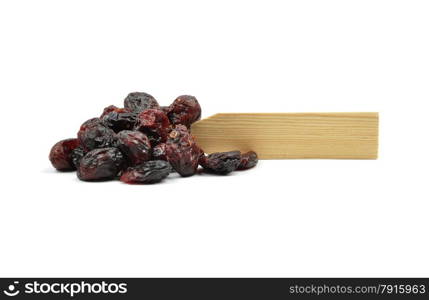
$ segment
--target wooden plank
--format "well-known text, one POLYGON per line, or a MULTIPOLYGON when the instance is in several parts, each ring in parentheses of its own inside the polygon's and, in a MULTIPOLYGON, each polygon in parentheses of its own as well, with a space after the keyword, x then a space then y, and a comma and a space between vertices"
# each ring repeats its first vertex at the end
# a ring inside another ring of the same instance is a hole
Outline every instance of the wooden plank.
POLYGON ((208 153, 234 150, 247 151, 252 150, 256 152, 261 159, 288 159, 311 158, 346 159, 376 159, 378 154, 378 113, 369 112, 367 113, 220 113, 194 123, 191 128, 191 132, 196 138, 199 145, 208 153))

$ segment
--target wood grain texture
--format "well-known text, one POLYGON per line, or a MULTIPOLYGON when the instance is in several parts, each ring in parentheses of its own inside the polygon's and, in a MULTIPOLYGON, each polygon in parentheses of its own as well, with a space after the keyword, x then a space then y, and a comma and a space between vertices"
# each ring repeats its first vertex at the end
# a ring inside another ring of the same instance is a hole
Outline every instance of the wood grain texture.
POLYGON ((196 138, 199 145, 208 153, 234 150, 247 151, 252 150, 256 152, 261 159, 288 159, 311 158, 346 159, 376 159, 378 154, 378 113, 368 113, 220 113, 194 123, 191 128, 191 132, 196 138))

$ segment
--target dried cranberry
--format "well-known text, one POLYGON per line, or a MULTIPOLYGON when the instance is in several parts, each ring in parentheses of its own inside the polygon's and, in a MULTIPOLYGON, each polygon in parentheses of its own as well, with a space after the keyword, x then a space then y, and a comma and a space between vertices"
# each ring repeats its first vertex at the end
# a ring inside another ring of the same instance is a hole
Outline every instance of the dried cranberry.
POLYGON ((140 112, 147 109, 159 109, 160 107, 156 99, 152 96, 146 93, 140 92, 135 92, 128 94, 124 101, 124 107, 132 111, 139 112, 140 112))
POLYGON ((192 96, 188 95, 182 95, 175 99, 173 103, 169 107, 168 112, 168 116, 171 123, 175 125, 179 124, 184 125, 189 128, 191 124, 200 119, 201 115, 201 108, 196 98, 192 96))
POLYGON ((52 147, 49 156, 49 158, 52 164, 56 169, 61 171, 74 170, 75 168, 72 157, 72 151, 78 147, 79 143, 78 139, 66 139, 58 142, 52 147))
POLYGON ((168 176, 170 172, 171 168, 170 164, 168 162, 161 160, 155 160, 151 161, 148 161, 144 163, 134 167, 129 168, 121 174, 120 180, 126 183, 132 184, 137 183, 155 183, 160 181, 168 176))
POLYGON ((126 109, 122 108, 117 108, 112 111, 104 115, 102 119, 104 125, 111 129, 116 133, 117 133, 123 130, 132 130, 134 127, 136 122, 137 114, 126 109))
POLYGON ((138 115, 136 124, 135 129, 140 131, 148 136, 153 146, 154 145, 166 141, 171 126, 168 118, 161 110, 155 109, 147 109, 138 115))
POLYGON ((102 122, 100 118, 92 118, 86 121, 81 125, 80 130, 85 130, 91 127, 98 125, 102 122))
POLYGON ((106 180, 115 178, 124 166, 124 157, 122 153, 116 148, 102 148, 100 149, 96 149, 89 152, 81 159, 79 166, 77 175, 79 179, 87 181, 98 180, 106 180))
POLYGON ((198 163, 201 153, 201 149, 197 145, 192 135, 190 135, 186 127, 182 125, 177 125, 170 133, 168 139, 166 143, 166 153, 167 159, 175 170, 182 176, 190 176, 196 173, 198 167, 198 163))
POLYGON ((239 170, 243 170, 248 169, 254 167, 258 163, 258 159, 257 154, 253 151, 248 151, 250 152, 242 153, 240 163, 237 169, 239 170))
POLYGON ((237 169, 239 165, 241 160, 241 156, 240 151, 230 151, 228 152, 223 152, 213 153, 207 156, 201 157, 199 162, 204 169, 209 172, 219 174, 225 175, 237 169))
POLYGON ((114 146, 116 139, 114 131, 104 125, 101 119, 97 118, 94 118, 89 120, 82 124, 78 133, 78 138, 81 144, 86 151, 92 150, 98 148, 102 148, 114 146))
POLYGON ((125 130, 117 133, 117 146, 127 157, 132 165, 138 165, 148 160, 149 160, 151 147, 148 137, 144 134, 138 131, 131 131, 125 130))
POLYGON ((107 115, 109 113, 117 110, 121 108, 116 107, 115 105, 111 105, 109 106, 104 108, 103 112, 100 117, 101 120, 105 115, 107 115))

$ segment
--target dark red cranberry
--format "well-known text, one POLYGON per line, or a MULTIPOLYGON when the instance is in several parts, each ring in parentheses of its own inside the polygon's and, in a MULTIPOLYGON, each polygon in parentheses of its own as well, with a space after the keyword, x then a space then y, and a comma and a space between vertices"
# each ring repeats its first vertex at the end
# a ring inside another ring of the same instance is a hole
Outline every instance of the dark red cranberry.
POLYGON ((124 166, 124 157, 122 153, 116 148, 102 148, 100 149, 95 149, 87 153, 81 160, 79 166, 77 175, 79 179, 87 181, 100 180, 106 180, 115 178, 124 166))
POLYGON ((111 129, 107 127, 103 124, 102 120, 98 118, 94 118, 89 120, 82 124, 78 133, 78 138, 80 143, 85 150, 88 151, 98 148, 111 147, 115 145, 116 139, 115 132, 111 129))
POLYGON ((129 168, 121 174, 120 180, 126 183, 133 184, 141 184, 156 183, 168 176, 171 170, 171 166, 168 162, 160 160, 154 160, 152 161, 148 161, 144 163, 134 167, 129 168))
POLYGON ((170 133, 168 139, 166 143, 166 153, 167 159, 175 170, 183 177, 194 175, 196 173, 198 166, 198 162, 201 155, 202 150, 198 146, 195 141, 192 135, 190 135, 186 127, 182 125, 177 125, 170 133))
POLYGON ((127 109, 121 108, 117 108, 103 116, 102 120, 104 125, 112 130, 117 133, 123 130, 132 130, 134 127, 136 122, 137 114, 127 109))
POLYGON ((254 167, 258 163, 258 159, 257 154, 253 151, 248 151, 250 152, 242 153, 240 163, 237 169, 239 170, 243 170, 248 169, 254 167))
POLYGON ((201 108, 197 100, 194 96, 186 95, 182 95, 175 99, 173 103, 169 107, 167 115, 171 123, 175 125, 179 124, 184 125, 189 128, 191 124, 200 119, 201 117, 201 108))
POLYGON ((155 109, 148 109, 138 114, 135 130, 140 131, 148 136, 152 144, 155 145, 166 141, 171 126, 168 118, 161 110, 155 109))
POLYGON ((100 117, 101 120, 105 115, 107 115, 109 113, 117 110, 121 108, 116 107, 115 105, 111 105, 109 106, 104 108, 103 112, 100 117))
POLYGON ((75 170, 75 167, 73 163, 72 155, 72 151, 78 147, 79 143, 78 139, 66 139, 58 142, 52 147, 49 156, 49 158, 52 164, 57 170, 62 171, 75 170))
POLYGON ((225 175, 237 169, 239 165, 241 160, 241 156, 240 151, 231 151, 225 152, 213 153, 207 156, 201 157, 199 162, 204 169, 209 172, 217 174, 225 175))
POLYGON ((144 134, 138 131, 131 131, 125 130, 117 133, 117 147, 125 154, 129 161, 132 166, 140 164, 150 159, 150 154, 151 146, 148 137, 144 134))
POLYGON ((128 94, 124 101, 124 107, 132 111, 139 112, 143 111, 147 109, 159 109, 160 107, 156 99, 152 96, 146 93, 140 92, 135 92, 128 94))

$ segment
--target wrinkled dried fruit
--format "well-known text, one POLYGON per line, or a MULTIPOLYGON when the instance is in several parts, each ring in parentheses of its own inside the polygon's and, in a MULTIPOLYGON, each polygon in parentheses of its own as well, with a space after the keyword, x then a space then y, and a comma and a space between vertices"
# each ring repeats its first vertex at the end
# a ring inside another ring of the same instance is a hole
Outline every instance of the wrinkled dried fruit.
POLYGON ((124 165, 124 157, 122 153, 116 148, 102 148, 100 149, 96 149, 89 152, 81 159, 79 166, 77 175, 79 179, 87 181, 98 180, 104 180, 111 179, 115 178, 122 169, 124 165))
POLYGON ((132 111, 139 112, 140 112, 147 109, 159 109, 160 107, 156 99, 152 96, 146 93, 140 92, 135 92, 128 94, 124 101, 124 107, 132 111))
POLYGON ((155 160, 167 160, 166 153, 166 145, 165 143, 161 143, 159 144, 153 148, 152 153, 152 158, 155 160))
POLYGON ((148 161, 144 163, 134 167, 129 168, 121 174, 120 180, 126 183, 132 184, 135 183, 155 183, 160 181, 168 176, 170 172, 171 168, 170 164, 168 162, 161 160, 154 160, 152 161, 148 161))
POLYGON ((201 115, 201 108, 197 100, 194 96, 186 95, 182 95, 175 99, 173 103, 169 107, 167 115, 171 123, 175 125, 179 124, 184 125, 189 128, 191 124, 200 119, 201 115))
POLYGON ((78 139, 66 139, 58 142, 52 147, 49 156, 49 158, 52 164, 56 169, 61 171, 74 170, 75 168, 72 157, 72 151, 78 147, 79 143, 78 139))
POLYGON ((91 127, 93 127, 102 123, 101 119, 99 118, 92 118, 86 121, 81 125, 80 130, 85 130, 91 127))
POLYGON ((86 154, 88 152, 81 146, 79 146, 72 151, 71 156, 73 164, 76 168, 78 168, 81 160, 86 154))
POLYGON ((117 110, 121 108, 116 107, 115 105, 111 105, 109 106, 104 108, 103 112, 100 117, 101 120, 105 115, 107 115, 109 113, 117 110))
POLYGON ((117 133, 123 130, 132 130, 134 127, 136 122, 137 114, 126 109, 122 108, 117 108, 103 116, 102 120, 104 125, 112 130, 117 133))
POLYGON ((241 156, 240 151, 230 151, 228 152, 223 152, 213 153, 209 155, 200 158, 200 164, 205 170, 209 172, 218 174, 225 175, 237 169, 239 165, 241 160, 241 156))
POLYGON ((137 165, 149 160, 151 147, 148 137, 144 134, 138 131, 131 131, 125 130, 117 133, 117 146, 125 155, 129 161, 132 166, 137 165))
POLYGON ((116 139, 115 132, 109 128, 104 125, 101 119, 97 118, 94 118, 89 120, 82 124, 78 133, 78 138, 80 143, 86 151, 92 150, 98 148, 103 148, 110 147, 114 146, 116 139))
POLYGON ((175 170, 183 177, 194 175, 197 171, 199 158, 201 154, 201 150, 196 143, 194 138, 189 133, 186 127, 182 125, 177 125, 170 133, 168 139, 166 143, 166 153, 167 159, 175 170))
POLYGON ((165 142, 167 138, 171 126, 169 120, 165 114, 161 110, 155 109, 148 109, 138 114, 135 130, 140 131, 148 136, 150 141, 153 146, 157 145, 158 143, 165 142))
POLYGON ((241 155, 241 160, 239 165, 237 169, 239 170, 243 170, 248 169, 254 167, 258 163, 258 159, 257 155, 254 151, 250 151, 241 155))

